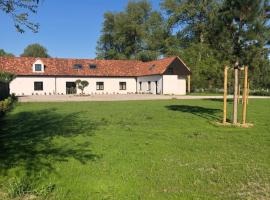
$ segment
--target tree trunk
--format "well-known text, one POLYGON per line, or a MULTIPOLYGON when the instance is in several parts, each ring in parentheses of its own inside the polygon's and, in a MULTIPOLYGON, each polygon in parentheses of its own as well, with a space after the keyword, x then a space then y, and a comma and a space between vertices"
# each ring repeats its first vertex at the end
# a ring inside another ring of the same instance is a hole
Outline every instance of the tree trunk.
POLYGON ((238 106, 238 65, 234 67, 234 96, 233 111, 233 124, 237 124, 238 107, 238 106))

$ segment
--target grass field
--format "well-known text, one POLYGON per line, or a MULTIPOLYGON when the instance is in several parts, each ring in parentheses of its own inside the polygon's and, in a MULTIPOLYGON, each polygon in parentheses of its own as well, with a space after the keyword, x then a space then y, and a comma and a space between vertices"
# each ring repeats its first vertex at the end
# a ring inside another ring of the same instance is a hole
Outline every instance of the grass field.
POLYGON ((222 100, 179 100, 157 101, 103 102, 35 103, 21 103, 0 122, 0 198, 15 198, 30 199, 34 197, 65 200, 108 199, 204 199, 270 199, 270 100, 251 100, 249 104, 248 121, 254 123, 254 127, 247 129, 228 127, 217 127, 214 122, 222 118, 222 100))

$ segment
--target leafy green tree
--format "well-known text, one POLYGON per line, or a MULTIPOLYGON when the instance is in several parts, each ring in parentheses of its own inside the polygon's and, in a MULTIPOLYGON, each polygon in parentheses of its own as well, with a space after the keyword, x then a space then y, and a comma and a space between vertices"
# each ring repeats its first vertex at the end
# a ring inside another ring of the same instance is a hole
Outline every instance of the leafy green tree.
POLYGON ((0 56, 10 57, 14 57, 15 56, 11 53, 8 53, 6 52, 2 49, 0 49, 0 56))
POLYGON ((37 13, 38 3, 39 5, 39 0, 0 0, 0 10, 7 14, 11 17, 18 32, 23 33, 25 30, 26 27, 34 32, 38 32, 39 24, 29 21, 29 13, 37 13))
POLYGON ((209 45, 205 44, 199 45, 196 43, 192 43, 188 48, 182 49, 181 56, 181 57, 190 68, 192 72, 192 88, 193 90, 197 88, 206 88, 211 89, 218 88, 222 88, 223 80, 222 73, 224 68, 220 67, 225 65, 224 61, 223 63, 217 58, 216 54, 218 54, 218 52, 212 49, 209 45), (202 59, 199 58, 197 54, 201 53, 202 59))
POLYGON ((81 90, 81 94, 84 94, 84 90, 89 84, 89 82, 85 80, 81 80, 79 79, 75 81, 76 84, 79 90, 80 89, 81 90))
POLYGON ((21 55, 21 56, 26 57, 35 57, 46 58, 50 57, 46 48, 39 44, 35 43, 35 44, 28 45, 24 50, 24 51, 21 55))
POLYGON ((9 87, 10 82, 16 78, 16 75, 8 72, 1 72, 0 70, 0 90, 1 88, 0 95, 0 99, 3 99, 9 96, 10 92, 10 85, 9 87))
POLYGON ((238 71, 241 66, 247 65, 253 67, 251 64, 259 60, 265 59, 266 52, 268 52, 267 45, 269 44, 270 36, 269 18, 270 16, 270 4, 269 0, 225 0, 223 4, 219 10, 219 14, 216 20, 215 33, 213 34, 214 42, 214 46, 219 48, 219 49, 227 60, 234 66, 235 77, 234 98, 234 106, 233 123, 237 123, 237 99, 238 77, 238 71))
POLYGON ((9 83, 16 78, 16 75, 8 72, 0 72, 0 82, 7 83, 9 83))
POLYGON ((117 13, 113 13, 109 12, 104 14, 104 21, 102 30, 102 34, 98 42, 97 49, 97 57, 105 59, 129 59, 152 60, 163 54, 165 50, 166 39, 169 32, 165 23, 165 21, 160 13, 152 10, 151 4, 145 0, 139 1, 130 1, 126 7, 125 11, 117 13))
POLYGON ((164 0, 161 4, 162 9, 165 11, 168 19, 167 23, 173 34, 169 37, 165 55, 179 55, 185 61, 192 71, 192 84, 193 90, 196 88, 209 88, 221 86, 221 77, 222 73, 221 68, 224 61, 220 60, 218 56, 219 52, 214 49, 209 45, 212 38, 211 30, 213 25, 213 22, 217 14, 218 9, 220 5, 220 1, 210 0, 164 0))
POLYGON ((220 1, 214 0, 164 0, 161 4, 162 9, 165 10, 168 17, 168 25, 175 30, 177 37, 181 40, 181 44, 184 46, 188 45, 189 47, 190 42, 207 42, 211 36, 208 31, 211 29, 211 23, 216 16, 217 10, 220 4, 220 1))

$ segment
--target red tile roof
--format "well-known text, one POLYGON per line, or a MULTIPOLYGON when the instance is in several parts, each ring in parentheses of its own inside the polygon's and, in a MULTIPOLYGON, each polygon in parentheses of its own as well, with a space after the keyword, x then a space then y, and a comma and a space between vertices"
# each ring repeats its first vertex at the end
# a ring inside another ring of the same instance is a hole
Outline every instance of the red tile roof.
POLYGON ((17 75, 37 75, 60 76, 103 76, 107 77, 111 76, 133 77, 146 75, 150 75, 163 74, 172 62, 179 58, 182 64, 186 67, 186 65, 182 62, 180 58, 176 57, 171 57, 149 62, 145 62, 134 60, 107 60, 85 59, 74 59, 52 58, 43 58, 21 57, 0 57, 0 71, 5 71, 13 73, 17 75), (45 69, 43 73, 39 73, 33 72, 32 67, 36 60, 40 60, 45 64, 45 69), (74 69, 72 65, 80 64, 84 67, 81 69, 74 69), (95 64, 97 69, 89 69, 89 64, 95 64))

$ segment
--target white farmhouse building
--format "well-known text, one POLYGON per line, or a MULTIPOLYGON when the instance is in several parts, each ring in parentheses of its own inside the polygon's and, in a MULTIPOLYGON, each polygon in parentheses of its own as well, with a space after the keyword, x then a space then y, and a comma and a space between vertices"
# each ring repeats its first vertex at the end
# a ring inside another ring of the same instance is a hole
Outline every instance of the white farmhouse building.
POLYGON ((186 78, 191 73, 189 69, 179 57, 173 57, 147 62, 132 60, 107 60, 85 59, 40 58, 17 57, 0 57, 0 71, 4 71, 13 73, 17 75, 16 79, 11 82, 10 87, 10 92, 16 95, 30 95, 75 94, 81 92, 76 89, 75 81, 79 79, 88 81, 89 85, 83 90, 87 94, 117 94, 140 93, 163 94, 169 94, 182 95, 186 94, 186 78))

